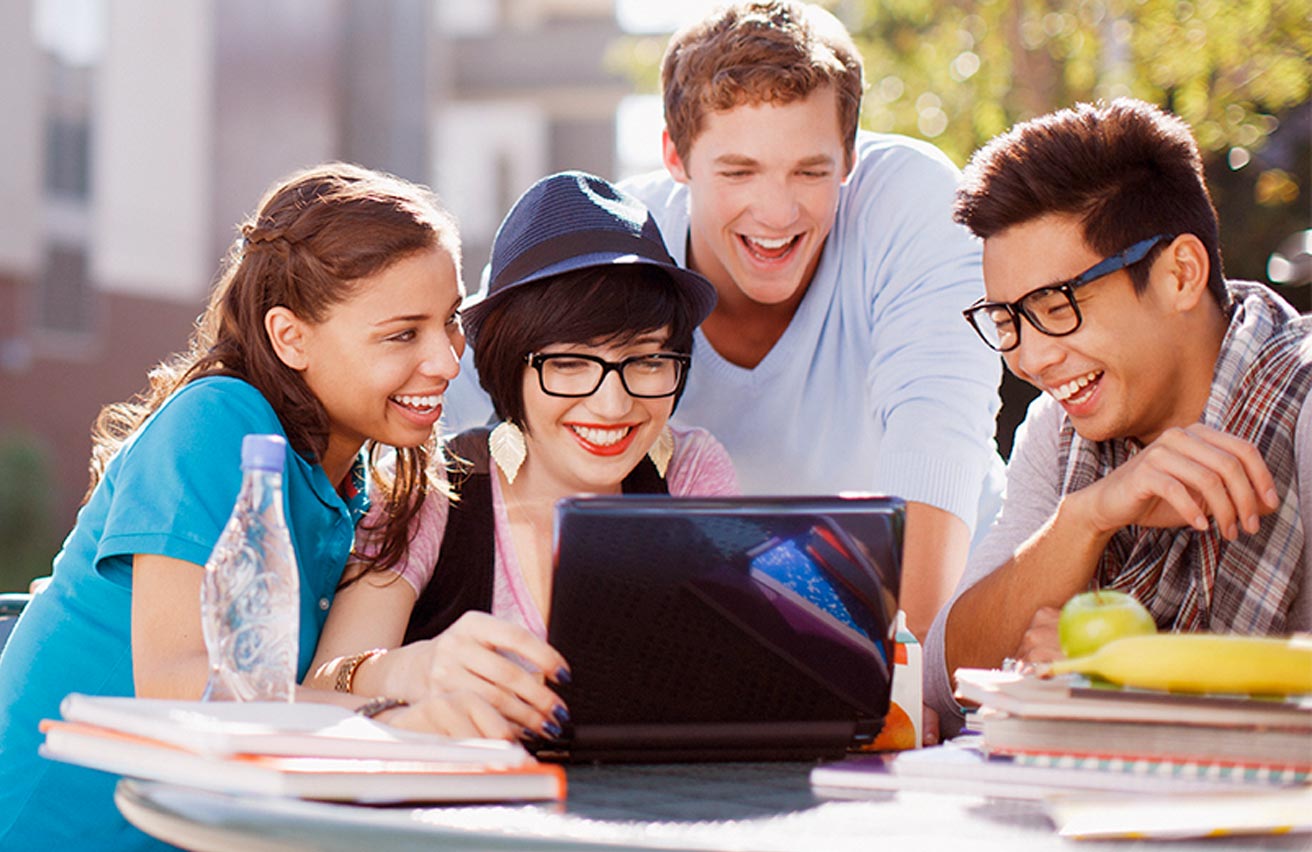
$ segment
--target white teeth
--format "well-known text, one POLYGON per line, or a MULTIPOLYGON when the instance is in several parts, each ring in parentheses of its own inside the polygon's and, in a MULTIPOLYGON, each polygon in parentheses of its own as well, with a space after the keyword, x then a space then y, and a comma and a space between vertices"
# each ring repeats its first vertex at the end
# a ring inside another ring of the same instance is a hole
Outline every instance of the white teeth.
POLYGON ((422 412, 426 412, 434 410, 443 402, 443 395, 397 395, 392 398, 399 403, 405 406, 422 412))
POLYGON ((795 237, 786 237, 773 239, 769 239, 756 237, 747 237, 746 239, 751 243, 764 249, 772 251, 782 248, 792 242, 795 237))
POLYGON ((571 425, 571 429, 582 438, 589 443, 600 446, 611 446, 623 439, 630 432, 630 427, 622 427, 611 429, 604 429, 571 425))
POLYGON ((1084 375, 1049 390, 1053 397, 1060 401, 1067 401, 1074 395, 1094 381, 1101 375, 1100 371, 1092 371, 1084 375))

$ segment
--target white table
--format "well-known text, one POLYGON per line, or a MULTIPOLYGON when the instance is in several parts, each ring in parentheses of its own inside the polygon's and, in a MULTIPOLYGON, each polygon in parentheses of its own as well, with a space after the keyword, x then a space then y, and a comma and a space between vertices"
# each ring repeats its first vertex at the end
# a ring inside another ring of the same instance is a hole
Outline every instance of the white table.
POLYGON ((1312 835, 1224 838, 1163 844, 1149 841, 1073 842, 1058 836, 1038 803, 929 793, 876 793, 858 800, 828 800, 814 795, 806 778, 811 764, 594 765, 569 768, 569 799, 563 804, 420 807, 370 807, 221 795, 156 783, 124 780, 115 797, 122 813, 139 828, 164 841, 195 850, 432 850, 553 850, 648 849, 834 852, 883 850, 937 852, 955 847, 977 852, 1028 852, 1034 850, 1209 852, 1261 849, 1312 850, 1312 835))

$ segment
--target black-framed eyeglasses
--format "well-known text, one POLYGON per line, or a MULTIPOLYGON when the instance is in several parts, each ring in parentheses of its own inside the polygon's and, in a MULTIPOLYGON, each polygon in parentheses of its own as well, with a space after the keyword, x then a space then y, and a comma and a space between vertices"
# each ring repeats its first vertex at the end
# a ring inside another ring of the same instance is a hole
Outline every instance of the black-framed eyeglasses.
POLYGON ((559 397, 588 397, 599 389, 610 371, 616 371, 627 394, 637 398, 661 398, 675 395, 683 385, 692 358, 688 354, 660 352, 633 356, 617 362, 609 361, 593 355, 577 353, 528 353, 526 362, 537 371, 541 390, 548 395, 559 397))
POLYGON ((989 302, 982 299, 963 311, 963 315, 987 345, 999 352, 1011 351, 1020 345, 1020 317, 1024 316, 1037 331, 1057 338, 1074 333, 1081 326, 1083 319, 1075 294, 1076 289, 1144 260, 1157 245, 1175 239, 1170 235, 1161 234, 1138 242, 1119 253, 1103 260, 1071 279, 1032 290, 1013 302, 989 302))

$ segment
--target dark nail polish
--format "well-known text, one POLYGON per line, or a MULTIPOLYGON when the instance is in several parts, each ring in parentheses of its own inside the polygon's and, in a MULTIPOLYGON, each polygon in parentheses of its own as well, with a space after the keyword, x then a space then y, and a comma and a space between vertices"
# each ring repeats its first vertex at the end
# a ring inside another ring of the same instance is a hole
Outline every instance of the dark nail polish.
POLYGON ((567 709, 562 705, 558 705, 553 708, 552 714, 561 725, 568 723, 570 719, 570 715, 567 709))
POLYGON ((563 730, 559 725, 552 721, 545 721, 542 728, 545 733, 552 738, 558 738, 562 735, 563 730))
POLYGON ((554 680, 560 684, 567 684, 571 683, 571 676, 569 671, 567 668, 561 667, 556 670, 554 680))
POLYGON ((532 742, 538 741, 540 739, 540 735, 536 732, 527 728, 523 728, 521 731, 521 738, 527 741, 532 742))

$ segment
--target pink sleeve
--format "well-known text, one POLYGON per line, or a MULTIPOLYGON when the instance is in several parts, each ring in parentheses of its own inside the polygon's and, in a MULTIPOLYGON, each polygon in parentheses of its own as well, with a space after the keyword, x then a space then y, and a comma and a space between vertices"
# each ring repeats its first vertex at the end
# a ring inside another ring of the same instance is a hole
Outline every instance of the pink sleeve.
POLYGON ((675 439, 675 451, 669 467, 667 480, 670 494, 674 496, 735 496, 741 494, 732 461, 723 446, 706 430, 699 428, 681 428, 671 426, 675 439))
MULTIPOLYGON (((405 556, 400 563, 388 570, 398 574, 413 587, 417 596, 430 580, 436 564, 449 512, 449 500, 439 487, 434 487, 427 496, 416 519, 412 522, 411 539, 405 556)), ((357 526, 356 539, 356 551, 368 554, 373 547, 366 530, 382 520, 384 511, 382 500, 374 500, 364 520, 357 526)))

